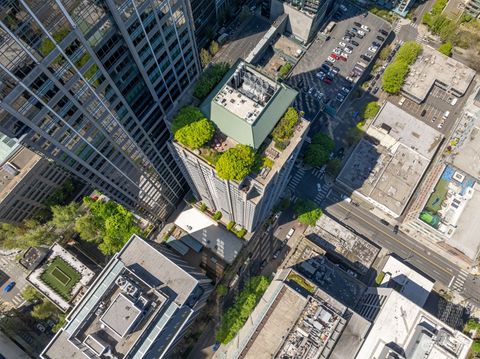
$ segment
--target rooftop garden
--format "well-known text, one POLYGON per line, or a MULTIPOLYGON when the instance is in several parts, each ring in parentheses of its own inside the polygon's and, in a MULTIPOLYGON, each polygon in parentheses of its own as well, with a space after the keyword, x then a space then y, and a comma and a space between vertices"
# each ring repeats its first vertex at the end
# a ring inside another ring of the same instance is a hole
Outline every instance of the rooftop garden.
POLYGON ((227 63, 219 63, 217 64, 213 64, 206 68, 200 76, 195 86, 194 93, 195 97, 201 100, 205 99, 228 71, 230 69, 230 65, 227 63))
POLYGON ((304 278, 298 274, 292 271, 287 277, 287 280, 301 287, 311 294, 314 294, 315 290, 315 286, 313 285, 308 281, 304 278))
POLYGON ((192 106, 183 107, 174 118, 172 122, 172 130, 175 140, 191 149, 197 149, 205 145, 209 141, 211 140, 215 132, 215 128, 212 122, 205 118, 201 111, 197 108, 192 106))
POLYGON ((285 149, 289 143, 289 139, 293 136, 294 132, 294 128, 302 114, 298 112, 295 108, 289 107, 272 132, 272 136, 275 143, 275 147, 280 150, 285 149))
POLYGON ((229 149, 220 155, 216 163, 216 169, 219 177, 226 180, 235 180, 240 181, 250 173, 255 163, 255 154, 252 148, 246 145, 239 144, 234 147, 229 149))
POLYGON ((47 267, 40 277, 41 280, 54 291, 67 301, 71 299, 71 292, 75 285, 79 282, 81 278, 81 274, 70 265, 66 261, 59 257, 55 257, 51 263, 47 267))
POLYGON ((393 62, 386 68, 382 78, 382 88, 387 92, 393 94, 399 93, 409 71, 409 67, 416 59, 422 50, 422 46, 414 41, 410 41, 403 44, 400 48, 393 62))
POLYGON ((234 303, 225 313, 221 319, 220 326, 216 334, 217 341, 223 344, 229 343, 237 334, 243 326, 270 284, 269 278, 262 276, 257 276, 250 279, 243 290, 238 295, 235 299, 234 303))

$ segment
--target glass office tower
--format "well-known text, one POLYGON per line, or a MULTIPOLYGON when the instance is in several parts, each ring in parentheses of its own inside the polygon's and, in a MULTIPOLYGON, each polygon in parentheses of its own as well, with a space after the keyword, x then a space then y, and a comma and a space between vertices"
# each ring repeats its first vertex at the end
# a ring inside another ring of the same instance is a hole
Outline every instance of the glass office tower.
POLYGON ((108 196, 150 219, 163 220, 173 209, 188 187, 167 147, 169 135, 165 120, 174 112, 179 98, 194 81, 200 69, 192 26, 190 7, 185 0, 3 0, 0 7, 0 130, 9 136, 21 140, 22 144, 51 159, 108 196))

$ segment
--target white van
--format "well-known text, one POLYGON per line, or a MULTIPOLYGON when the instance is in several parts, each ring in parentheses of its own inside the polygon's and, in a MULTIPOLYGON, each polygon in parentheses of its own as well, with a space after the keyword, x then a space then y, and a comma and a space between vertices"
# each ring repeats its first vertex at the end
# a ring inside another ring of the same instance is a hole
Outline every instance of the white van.
POLYGON ((447 119, 450 113, 450 111, 445 111, 445 113, 444 113, 442 118, 445 119, 447 119))
POLYGON ((292 227, 287 234, 286 237, 287 240, 291 238, 293 235, 295 231, 294 227, 293 229, 292 227))

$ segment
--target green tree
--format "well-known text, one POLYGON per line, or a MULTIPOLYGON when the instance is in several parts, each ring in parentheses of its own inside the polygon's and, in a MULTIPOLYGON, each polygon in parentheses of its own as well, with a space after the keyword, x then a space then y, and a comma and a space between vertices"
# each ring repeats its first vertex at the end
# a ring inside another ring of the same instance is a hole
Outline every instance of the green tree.
POLYGON ((408 74, 409 68, 407 63, 402 61, 397 60, 389 65, 385 70, 382 79, 382 89, 389 93, 395 94, 399 92, 405 80, 406 75, 408 74))
POLYGON ((213 218, 218 221, 219 220, 222 218, 222 212, 220 211, 216 211, 213 217, 213 218))
POLYGON ((96 222, 94 218, 89 214, 85 214, 77 219, 75 223, 75 229, 82 239, 89 242, 100 243, 102 240, 102 236, 100 224, 96 222))
POLYGON ((326 169, 327 174, 328 174, 333 177, 335 177, 339 174, 341 167, 341 160, 337 159, 333 159, 329 161, 328 161, 326 169))
POLYGON ((387 45, 389 46, 385 46, 380 52, 379 55, 379 59, 383 61, 385 61, 388 57, 390 54, 392 50, 390 45, 387 45))
POLYGON ((59 230, 64 232, 73 229, 76 219, 80 216, 79 206, 80 205, 74 202, 72 202, 64 207, 59 205, 51 207, 52 214, 52 218, 50 224, 54 226, 59 230))
POLYGON ((375 117, 378 113, 380 109, 378 102, 374 101, 367 103, 362 112, 362 117, 365 119, 370 119, 375 117))
POLYGON ((213 123, 205 118, 196 121, 177 130, 174 135, 175 140, 188 147, 192 149, 196 149, 201 147, 210 140, 213 136, 215 132, 215 128, 213 125, 213 123))
POLYGON ((272 132, 272 136, 276 142, 281 142, 288 139, 292 137, 295 126, 299 119, 300 115, 296 109, 292 107, 289 107, 272 132))
POLYGON ((171 129, 174 134, 180 129, 184 127, 205 117, 198 107, 190 106, 186 106, 179 110, 179 111, 175 116, 172 121, 171 129))
POLYGON ((252 148, 246 145, 239 144, 234 147, 227 150, 220 156, 216 164, 216 169, 219 177, 226 180, 235 180, 239 181, 249 174, 255 162, 255 155, 252 148))
POLYGON ((329 152, 324 149, 321 145, 317 144, 310 144, 307 148, 304 155, 303 161, 307 164, 311 166, 316 167, 324 165, 328 160, 329 154, 329 152))
POLYGON ((228 287, 223 284, 219 284, 216 289, 217 293, 218 296, 223 297, 228 293, 228 287))
POLYGON ((451 57, 452 53, 453 46, 452 42, 448 41, 448 42, 442 44, 438 49, 439 52, 447 56, 451 57))
POLYGON ((210 94, 210 93, 228 71, 231 66, 227 63, 219 63, 215 64, 212 64, 206 68, 200 76, 195 86, 194 92, 194 96, 199 99, 202 100, 210 94))
POLYGON ((287 62, 285 64, 281 66, 280 70, 278 72, 278 76, 279 78, 283 78, 289 73, 292 68, 293 67, 291 63, 287 62))
POLYGON ((35 300, 39 300, 43 297, 42 296, 33 286, 29 285, 27 285, 23 290, 21 294, 22 298, 25 300, 30 302, 34 302, 35 300))
POLYGON ((204 49, 201 49, 200 54, 200 59, 202 66, 203 67, 205 68, 210 62, 212 58, 212 57, 208 50, 204 49))
POLYGON ((331 137, 324 133, 320 132, 312 136, 311 143, 320 145, 326 152, 330 153, 334 148, 334 141, 331 137))
POLYGON ((57 318, 58 321, 57 322, 53 327, 52 330, 53 333, 57 333, 63 326, 65 323, 65 314, 61 313, 63 314, 59 314, 57 318))
POLYGON ((58 311, 58 310, 53 303, 46 299, 43 299, 45 300, 41 303, 34 306, 31 312, 32 317, 36 319, 41 320, 47 319, 55 315, 57 315, 58 311))
POLYGON ((219 45, 216 41, 212 41, 210 44, 209 49, 210 54, 213 56, 214 56, 218 53, 219 49, 219 45))
POLYGON ((347 134, 346 139, 349 144, 349 145, 353 145, 359 142, 363 136, 365 132, 360 128, 357 126, 350 128, 347 132, 347 134))
POLYGON ((317 221, 323 214, 321 210, 313 201, 303 199, 298 201, 295 205, 294 210, 297 216, 298 221, 309 226, 315 226, 317 221))
POLYGON ((418 43, 414 41, 408 41, 403 44, 398 51, 397 55, 396 56, 396 61, 400 61, 404 62, 409 65, 414 62, 422 50, 422 46, 418 43))

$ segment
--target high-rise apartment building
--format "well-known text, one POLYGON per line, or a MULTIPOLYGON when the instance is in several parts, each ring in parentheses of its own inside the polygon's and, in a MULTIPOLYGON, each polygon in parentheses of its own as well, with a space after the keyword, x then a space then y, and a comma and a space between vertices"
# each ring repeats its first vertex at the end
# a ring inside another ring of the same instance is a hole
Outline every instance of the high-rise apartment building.
POLYGON ((34 217, 41 210, 45 207, 45 202, 52 194, 52 193, 64 183, 67 177, 66 172, 52 163, 22 146, 17 142, 0 133, 0 222, 13 223, 19 223, 25 219, 34 217))
POLYGON ((217 0, 190 0, 190 3, 195 31, 195 35, 197 43, 199 48, 208 46, 209 39, 213 36, 216 28, 217 22, 217 0))
POLYGON ((191 18, 190 7, 186 0, 125 0, 81 1, 59 0, 7 0, 2 2, 0 18, 0 130, 10 137, 19 139, 27 147, 52 159, 81 179, 113 199, 151 219, 162 220, 169 214, 184 193, 186 184, 166 144, 170 136, 164 120, 175 110, 178 99, 196 78, 200 69, 191 18))
POLYGON ((291 170, 297 157, 309 126, 309 122, 300 118, 292 131, 291 138, 281 147, 277 146, 270 135, 275 126, 297 95, 296 91, 282 83, 278 83, 260 73, 252 66, 240 60, 227 74, 221 82, 204 102, 201 107, 202 112, 217 126, 218 132, 214 137, 209 151, 223 152, 239 144, 251 146, 265 163, 259 172, 253 171, 242 180, 225 180, 220 177, 210 159, 202 151, 190 149, 177 142, 173 142, 173 147, 177 155, 179 165, 185 175, 196 198, 202 201, 211 209, 222 212, 223 218, 236 223, 251 232, 267 217, 273 207, 285 190, 291 170))

